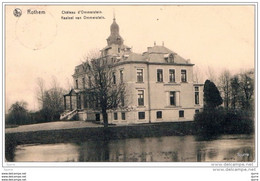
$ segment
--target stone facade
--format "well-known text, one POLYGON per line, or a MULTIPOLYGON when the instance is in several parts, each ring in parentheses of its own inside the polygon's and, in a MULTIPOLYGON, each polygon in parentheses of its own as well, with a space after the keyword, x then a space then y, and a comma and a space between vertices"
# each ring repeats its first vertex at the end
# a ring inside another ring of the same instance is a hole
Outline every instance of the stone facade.
MULTIPOLYGON (((101 50, 101 56, 108 57, 115 63, 116 67, 115 76, 117 81, 123 81, 126 86, 126 94, 127 110, 108 111, 108 117, 109 123, 118 124, 132 124, 139 123, 160 122, 189 121, 193 120, 195 112, 200 110, 203 106, 203 84, 194 83, 193 78, 193 65, 190 61, 183 58, 171 50, 163 46, 154 45, 153 47, 148 47, 146 52, 139 54, 132 52, 128 46, 124 45, 122 37, 119 34, 119 27, 114 19, 110 28, 111 33, 107 40, 107 46, 101 50)), ((90 96, 86 96, 84 89, 89 87, 88 75, 84 70, 82 65, 75 66, 75 72, 73 76, 74 80, 74 88, 69 94, 64 95, 65 109, 69 111, 77 109, 78 118, 81 120, 98 121, 102 121, 102 116, 99 111, 95 110, 91 104, 90 96)))

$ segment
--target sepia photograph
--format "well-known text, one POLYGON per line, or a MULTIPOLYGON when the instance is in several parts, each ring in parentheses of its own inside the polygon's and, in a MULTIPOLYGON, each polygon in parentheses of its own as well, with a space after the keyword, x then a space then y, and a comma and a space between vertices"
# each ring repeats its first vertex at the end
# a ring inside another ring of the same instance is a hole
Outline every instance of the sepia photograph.
POLYGON ((256 70, 256 4, 250 4, 118 4, 55 4, 4 4, 3 9, 4 28, 3 65, 4 83, 3 132, 4 164, 71 163, 75 162, 92 163, 114 162, 138 163, 142 162, 179 165, 183 164, 196 166, 196 164, 229 163, 235 166, 252 166, 257 163, 256 140, 256 84, 255 80, 256 70))

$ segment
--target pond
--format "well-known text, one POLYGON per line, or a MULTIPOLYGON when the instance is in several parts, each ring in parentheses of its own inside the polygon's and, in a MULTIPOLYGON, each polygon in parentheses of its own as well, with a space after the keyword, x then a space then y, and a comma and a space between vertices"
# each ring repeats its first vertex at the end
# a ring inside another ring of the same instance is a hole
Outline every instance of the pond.
POLYGON ((19 145, 12 151, 14 151, 12 160, 7 161, 22 162, 108 162, 106 161, 115 162, 212 162, 216 161, 239 162, 250 162, 254 161, 255 155, 255 150, 254 135, 223 135, 211 140, 199 139, 195 136, 189 135, 187 136, 171 136, 155 137, 137 138, 113 140, 108 141, 94 140, 78 141, 67 143, 44 144, 26 145, 19 145))

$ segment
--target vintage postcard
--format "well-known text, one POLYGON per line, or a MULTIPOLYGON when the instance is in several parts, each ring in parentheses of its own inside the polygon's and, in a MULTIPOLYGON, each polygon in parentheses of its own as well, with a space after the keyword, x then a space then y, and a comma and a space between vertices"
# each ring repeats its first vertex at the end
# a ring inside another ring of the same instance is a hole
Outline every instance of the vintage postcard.
POLYGON ((175 166, 201 166, 232 169, 243 168, 250 169, 257 165, 256 136, 256 84, 255 80, 256 70, 256 3, 226 4, 179 4, 175 3, 159 4, 127 4, 49 3, 26 3, 22 4, 6 3, 3 7, 3 42, 4 108, 3 113, 4 151, 3 166, 33 166, 38 165, 75 166, 79 164, 90 166, 100 166, 107 163, 118 166, 175 166))

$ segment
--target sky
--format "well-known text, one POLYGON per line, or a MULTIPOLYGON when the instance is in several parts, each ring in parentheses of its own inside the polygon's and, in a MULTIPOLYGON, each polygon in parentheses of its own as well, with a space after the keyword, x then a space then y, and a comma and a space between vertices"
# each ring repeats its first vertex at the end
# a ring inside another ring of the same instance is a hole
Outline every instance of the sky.
POLYGON ((211 67, 217 74, 224 69, 228 69, 233 73, 237 73, 242 70, 254 68, 254 6, 187 6, 182 5, 146 6, 137 5, 133 6, 68 6, 6 6, 5 13, 5 86, 6 104, 7 110, 10 105, 16 101, 27 101, 29 110, 36 110, 38 107, 36 96, 37 82, 38 77, 44 79, 46 86, 50 85, 53 76, 56 78, 62 88, 69 89, 69 82, 72 82, 72 76, 75 66, 81 63, 83 57, 89 54, 89 52, 99 50, 106 46, 106 39, 110 34, 110 25, 112 24, 114 14, 120 29, 120 35, 124 40, 124 44, 132 48, 133 52, 140 53, 146 51, 148 46, 153 46, 155 41, 157 45, 164 45, 178 54, 194 63, 200 72, 205 77, 208 67, 211 67), (22 15, 19 17, 15 17, 13 11, 17 8, 21 9, 22 15), (97 14, 77 14, 82 11, 97 11, 97 14), (103 19, 84 19, 84 16, 99 16, 103 19), (74 19, 61 19, 68 16, 74 16, 74 19), (68 11, 77 13, 75 14, 63 14, 68 11), (38 14, 31 14, 37 9, 38 14), (45 12, 45 14, 39 14, 39 12, 45 12), (76 17, 81 17, 81 19, 76 19, 76 17))

